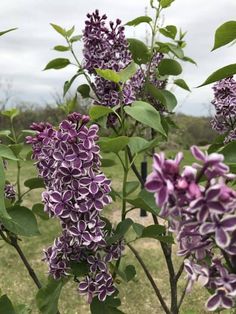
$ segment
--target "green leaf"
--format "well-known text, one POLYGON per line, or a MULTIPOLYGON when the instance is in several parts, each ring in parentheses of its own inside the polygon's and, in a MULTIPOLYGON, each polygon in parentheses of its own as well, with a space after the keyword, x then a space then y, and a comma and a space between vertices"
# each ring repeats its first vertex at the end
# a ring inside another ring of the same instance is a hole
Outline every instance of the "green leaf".
POLYGON ((226 164, 227 163, 231 163, 230 164, 236 163, 236 142, 234 141, 232 142, 231 142, 226 145, 225 146, 221 151, 220 149, 220 153, 224 155, 225 159, 226 164))
POLYGON ((188 90, 186 91, 191 91, 186 82, 182 79, 176 79, 175 81, 174 79, 174 84, 178 86, 183 89, 188 90))
POLYGON ((72 28, 66 31, 66 35, 69 37, 74 33, 75 27, 74 25, 72 28))
POLYGON ((49 216, 44 210, 44 205, 41 203, 38 203, 34 204, 32 208, 32 212, 43 220, 49 220, 49 216))
POLYGON ((135 63, 133 62, 131 62, 127 67, 119 72, 118 71, 119 78, 120 76, 120 81, 124 83, 130 79, 136 72, 137 71, 137 67, 135 63))
POLYGON ((173 0, 160 0, 160 4, 162 8, 166 8, 169 7, 172 3, 173 2, 175 1, 173 0))
POLYGON ((235 74, 236 74, 236 64, 231 64, 226 66, 222 68, 221 68, 214 72, 206 79, 204 83, 197 87, 201 87, 215 82, 220 80, 231 76, 235 74))
POLYGON ((14 206, 7 209, 8 213, 11 218, 12 219, 9 219, 1 218, 3 225, 10 231, 18 235, 25 236, 27 237, 36 236, 40 234, 38 228, 37 221, 35 217, 35 216, 31 210, 25 207, 17 205, 14 206))
POLYGON ((197 64, 192 58, 185 56, 180 60, 187 62, 192 63, 192 64, 197 65, 197 64))
POLYGON ((0 297, 0 313, 3 314, 17 314, 14 309, 13 305, 9 298, 8 299, 7 295, 4 295, 0 297))
POLYGON ((5 158, 10 160, 14 160, 17 161, 18 159, 13 152, 8 146, 1 144, 0 145, 0 157, 5 158))
POLYGON ((135 265, 130 265, 126 266, 126 267, 124 271, 125 277, 125 278, 127 282, 131 281, 135 276, 136 274, 136 270, 134 266, 135 265))
POLYGON ((144 229, 145 227, 142 225, 138 223, 133 223, 132 227, 138 237, 141 237, 144 229))
POLYGON ((116 163, 114 160, 110 159, 102 159, 101 162, 101 167, 111 167, 117 164, 116 163))
POLYGON ((120 77, 118 73, 110 69, 101 69, 95 68, 96 72, 98 75, 106 80, 111 81, 117 83, 121 82, 120 81, 120 77))
POLYGON ((60 34, 64 37, 66 36, 66 30, 61 27, 61 26, 51 23, 50 24, 54 29, 56 32, 60 34))
POLYGON ((11 28, 13 29, 9 29, 4 31, 0 31, 0 36, 1 36, 9 32, 16 30, 18 28, 11 28))
POLYGON ((25 187, 27 187, 32 190, 34 189, 41 188, 45 188, 45 186, 44 182, 42 178, 29 178, 31 179, 27 179, 24 183, 25 187))
POLYGON ((96 120, 100 118, 108 115, 108 114, 113 112, 114 111, 110 108, 105 106, 98 105, 94 105, 94 107, 93 105, 89 111, 89 116, 90 116, 92 120, 96 120))
POLYGON ((162 52, 166 53, 171 52, 177 57, 182 60, 184 57, 184 53, 182 49, 176 45, 175 45, 172 43, 166 43, 160 42, 156 42, 159 47, 160 52, 162 52))
POLYGON ((214 47, 213 47, 212 51, 221 47, 227 44, 228 44, 236 39, 236 21, 228 21, 219 27, 218 27, 215 33, 214 47))
POLYGON ((159 215, 158 214, 160 210, 161 209, 157 208, 153 194, 146 191, 147 190, 142 190, 139 194, 135 199, 126 199, 127 202, 136 208, 144 209, 146 211, 150 212, 155 215, 159 215))
POLYGON ((137 181, 129 181, 131 182, 127 182, 126 185, 126 195, 129 195, 135 191, 139 186, 139 182, 137 181))
POLYGON ((88 263, 84 261, 85 262, 80 262, 72 261, 71 260, 70 265, 72 272, 72 274, 77 277, 79 277, 87 275, 89 272, 89 268, 88 263))
POLYGON ((165 136, 166 136, 166 134, 161 123, 160 113, 151 105, 149 103, 141 101, 136 101, 131 105, 133 106, 128 106, 124 107, 125 112, 130 116, 136 120, 147 126, 152 128, 159 132, 161 134, 165 136))
POLYGON ((121 137, 111 138, 104 138, 100 140, 99 141, 98 143, 100 147, 103 152, 110 152, 117 153, 123 149, 125 148, 125 147, 129 142, 129 138, 125 136, 119 136, 121 137))
POLYGON ((82 98, 89 98, 90 92, 90 86, 87 84, 84 84, 80 85, 77 89, 77 91, 81 94, 82 98))
POLYGON ((174 94, 167 90, 160 90, 165 99, 165 105, 169 112, 172 112, 177 105, 177 100, 174 94))
POLYGON ((158 236, 159 237, 160 235, 164 235, 166 230, 165 226, 161 225, 151 225, 149 226, 144 228, 142 233, 142 237, 155 238, 158 236))
POLYGON ((11 121, 17 116, 20 114, 20 110, 17 108, 11 108, 13 109, 3 111, 2 113, 1 111, 1 114, 10 118, 11 120, 11 121))
POLYGON ((128 231, 132 225, 133 223, 133 222, 130 218, 126 218, 118 224, 113 236, 107 239, 107 243, 110 244, 114 243, 122 239, 128 231))
POLYGON ((118 300, 117 298, 113 298, 113 296, 110 296, 109 298, 108 296, 104 302, 99 301, 97 297, 93 298, 90 308, 91 314, 125 314, 116 307, 120 305, 120 301, 119 303, 113 301, 118 300))
POLYGON ((18 144, 13 144, 9 145, 10 150, 11 149, 15 156, 19 157, 20 152, 21 152, 24 147, 24 143, 20 143, 18 144))
POLYGON ((77 73, 77 74, 73 76, 70 80, 65 82, 64 85, 63 92, 63 96, 64 98, 66 94, 70 88, 76 78, 80 75, 81 75, 81 73, 77 73))
POLYGON ((152 22, 152 18, 148 16, 140 16, 126 23, 125 25, 132 26, 136 26, 142 23, 146 23, 150 24, 148 23, 152 22))
POLYGON ((165 235, 166 227, 162 225, 151 225, 147 227, 146 227, 143 229, 142 238, 151 238, 156 239, 162 242, 170 244, 174 244, 174 240, 172 236, 170 235, 165 235))
POLYGON ((1 130, 0 133, 0 137, 9 137, 11 135, 11 131, 9 130, 1 130))
POLYGON ((57 58, 55 59, 50 61, 46 66, 44 70, 54 69, 58 70, 59 69, 64 68, 70 64, 70 61, 68 59, 64 58, 57 58))
POLYGON ((83 35, 78 35, 74 36, 70 38, 70 42, 73 43, 81 40, 82 36, 83 35))
POLYGON ((70 47, 61 45, 58 45, 53 48, 53 49, 60 52, 69 51, 70 49, 70 47))
POLYGON ((152 84, 148 83, 147 85, 146 83, 146 88, 149 93, 160 102, 170 111, 171 111, 175 108, 177 104, 177 100, 174 94, 173 95, 170 91, 158 89, 157 87, 152 84))
POLYGON ((132 38, 128 38, 127 40, 129 44, 129 50, 131 51, 132 57, 135 63, 141 65, 141 64, 145 64, 149 61, 150 57, 149 51, 147 46, 141 41, 137 39, 132 38))
POLYGON ((136 154, 142 151, 149 143, 148 141, 143 138, 139 137, 132 137, 129 139, 129 143, 128 145, 130 149, 132 155, 136 154))
POLYGON ((144 188, 141 192, 140 190, 139 196, 149 207, 150 208, 151 208, 153 213, 159 213, 160 209, 158 208, 157 207, 156 202, 154 196, 154 194, 149 192, 145 189, 144 188))
POLYGON ((164 28, 160 28, 159 30, 161 34, 169 38, 175 39, 177 33, 177 29, 176 26, 172 25, 169 25, 164 28))
POLYGON ((62 288, 65 283, 65 281, 61 280, 56 280, 50 279, 47 284, 47 285, 41 288, 38 292, 36 296, 36 303, 38 308, 42 314, 57 314, 58 310, 58 303, 60 295, 62 288))
POLYGON ((176 60, 170 59, 162 59, 159 64, 158 67, 160 75, 178 75, 182 73, 182 68, 180 64, 176 60))
POLYGON ((209 147, 207 151, 209 155, 210 154, 214 152, 216 152, 221 148, 225 145, 224 144, 225 134, 220 134, 222 135, 217 136, 214 140, 212 144, 209 147))

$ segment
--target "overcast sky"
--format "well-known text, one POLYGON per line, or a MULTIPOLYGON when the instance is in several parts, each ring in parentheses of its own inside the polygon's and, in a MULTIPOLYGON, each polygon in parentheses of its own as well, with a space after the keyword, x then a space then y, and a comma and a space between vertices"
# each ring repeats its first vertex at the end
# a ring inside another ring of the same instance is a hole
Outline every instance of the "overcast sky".
MULTIPOLYGON (((0 38, 0 79, 12 82, 12 88, 16 101, 22 100, 42 104, 46 102, 52 102, 52 95, 62 90, 63 83, 75 72, 73 67, 57 71, 53 70, 47 71, 41 71, 50 60, 63 55, 52 50, 52 46, 63 44, 63 39, 51 27, 48 23, 55 23, 67 28, 76 25, 77 34, 81 32, 86 14, 97 9, 108 15, 109 19, 121 18, 124 23, 143 14, 150 0, 121 0, 117 1, 107 0, 19 0, 0 1, 0 31, 14 27, 18 27, 17 31, 8 34, 0 38)), ((192 93, 188 93, 177 88, 175 90, 179 102, 178 110, 193 115, 204 115, 208 114, 212 96, 211 87, 205 87, 198 89, 194 88, 205 80, 208 75, 218 68, 231 63, 235 63, 236 47, 225 47, 214 52, 210 52, 213 44, 214 32, 219 25, 228 20, 235 20, 236 6, 236 0, 176 0, 169 9, 165 10, 164 25, 173 24, 189 32, 186 37, 188 45, 185 51, 186 55, 192 58, 198 63, 198 67, 191 64, 185 64, 182 76, 192 88, 192 93)), ((144 40, 145 27, 126 28, 127 37, 137 37, 144 40)), ((150 16, 153 13, 148 8, 150 16)))

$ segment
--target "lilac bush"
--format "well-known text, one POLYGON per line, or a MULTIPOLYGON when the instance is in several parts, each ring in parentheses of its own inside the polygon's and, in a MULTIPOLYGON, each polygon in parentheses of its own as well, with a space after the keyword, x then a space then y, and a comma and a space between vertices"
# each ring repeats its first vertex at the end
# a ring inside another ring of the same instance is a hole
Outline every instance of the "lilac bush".
POLYGON ((235 259, 236 255, 235 239, 236 231, 236 192, 227 184, 236 177, 229 172, 229 167, 223 163, 224 157, 223 155, 215 153, 209 155, 203 152, 194 145, 191 150, 193 156, 197 162, 191 165, 185 166, 182 171, 179 164, 184 157, 180 152, 174 160, 170 159, 166 159, 164 153, 154 154, 153 165, 153 172, 148 176, 146 184, 146 189, 155 194, 156 203, 161 209, 160 216, 168 220, 169 224, 169 230, 175 233, 179 248, 178 255, 185 257, 185 268, 189 283, 187 288, 189 292, 193 283, 197 281, 214 293, 209 299, 206 304, 208 310, 213 311, 219 308, 229 308, 233 307, 235 301, 236 291, 235 259))
POLYGON ((101 171, 100 150, 97 144, 99 127, 95 125, 87 126, 90 117, 77 113, 73 113, 60 123, 58 131, 47 123, 32 124, 32 129, 36 131, 36 135, 27 137, 27 142, 33 145, 33 154, 40 176, 45 181, 46 190, 42 195, 45 206, 45 211, 52 217, 61 219, 62 235, 56 238, 53 245, 45 251, 45 259, 49 265, 49 273, 56 279, 69 275, 71 271, 71 262, 86 263, 88 267, 87 277, 79 281, 78 289, 81 294, 86 294, 88 302, 92 302, 93 297, 98 296, 99 300, 104 301, 107 296, 115 292, 112 276, 109 270, 109 262, 119 259, 122 253, 121 245, 119 241, 111 246, 106 243, 106 237, 110 235, 105 222, 101 216, 103 208, 112 201, 109 195, 111 183, 101 171))
MULTIPOLYGON (((125 29, 120 19, 109 23, 106 15, 101 15, 97 9, 87 16, 82 35, 74 35, 75 27, 68 30, 54 24, 50 24, 66 40, 66 46, 54 46, 57 52, 69 51, 73 60, 58 58, 49 62, 45 69, 60 69, 73 64, 76 68, 76 74, 64 84, 64 97, 79 76, 83 76, 87 83, 77 87, 75 97, 63 107, 68 116, 56 127, 46 122, 32 124, 31 131, 25 130, 19 135, 15 132, 13 120, 17 113, 14 109, 2 114, 10 118, 11 129, 1 133, 10 144, 0 146, 0 236, 8 244, 15 248, 39 291, 36 297, 37 306, 42 313, 59 314, 57 302, 62 288, 71 278, 76 282, 79 293, 86 296, 92 314, 103 313, 120 313, 117 283, 132 281, 136 274, 135 265, 125 265, 121 257, 125 247, 129 249, 144 272, 164 312, 168 314, 178 314, 186 292, 190 292, 195 281, 205 287, 211 294, 205 305, 210 312, 235 307, 236 289, 236 193, 233 186, 236 176, 230 172, 228 162, 233 170, 236 162, 230 146, 220 147, 220 152, 210 153, 215 147, 210 146, 208 154, 193 146, 190 151, 197 162, 181 167, 184 154, 178 153, 174 159, 167 159, 164 153, 153 154, 153 170, 145 182, 136 165, 138 154, 149 156, 155 151, 155 147, 167 139, 168 133, 174 126, 171 116, 178 100, 168 88, 172 84, 189 91, 189 87, 182 78, 175 79, 182 71, 181 62, 196 63, 184 54, 184 33, 173 25, 159 25, 161 12, 172 4, 173 0, 149 1, 155 13, 154 17, 142 16, 128 22, 126 26, 136 26, 144 22, 151 31, 150 45, 134 38, 126 38, 125 29), (62 232, 44 252, 44 260, 48 265, 49 280, 46 285, 41 283, 19 246, 20 236, 35 236, 39 234, 35 215, 45 220, 45 212, 52 219, 59 219, 62 232), (166 297, 149 270, 148 263, 133 243, 141 238, 152 238, 158 240, 168 274, 169 293, 166 297), (32 155, 40 177, 26 180, 22 189, 20 175, 23 160, 28 158, 21 153, 23 146, 20 140, 29 133, 26 139, 33 149, 32 155), (111 189, 111 182, 101 170, 102 153, 114 154, 104 163, 113 167, 115 156, 123 175, 121 190, 111 189), (132 211, 140 208, 152 214, 153 224, 146 226, 137 223, 126 216, 132 211), (103 216, 105 207, 113 200, 117 201, 116 206, 120 206, 120 221, 114 225, 103 216), (34 204, 30 209, 24 206, 24 196, 36 188, 44 188, 42 203, 34 204), (78 93, 84 98, 92 98, 89 116, 74 112, 78 93), (17 171, 16 182, 11 185, 5 179, 5 158, 16 162, 17 171), (178 244, 178 256, 185 259, 179 267, 173 260, 175 238, 178 244), (79 61, 73 45, 81 39, 83 60, 79 61), (185 289, 181 289, 178 283, 185 269, 187 285, 185 289), (132 170, 137 181, 128 181, 132 170), (160 35, 166 36, 168 41, 162 42, 160 35), (168 222, 161 225, 158 217, 168 222), (110 137, 98 137, 109 133, 110 137), (145 139, 139 136, 145 133, 145 139)), ((223 78, 213 86, 216 115, 212 122, 213 129, 225 136, 225 143, 236 140, 235 127, 236 83, 231 75, 218 74, 216 79, 223 78)))

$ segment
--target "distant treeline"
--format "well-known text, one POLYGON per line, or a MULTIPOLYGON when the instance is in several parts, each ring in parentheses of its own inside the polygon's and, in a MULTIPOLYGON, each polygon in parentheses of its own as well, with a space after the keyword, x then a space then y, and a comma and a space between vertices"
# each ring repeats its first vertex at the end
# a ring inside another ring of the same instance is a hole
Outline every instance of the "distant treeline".
MULTIPOLYGON (((197 117, 189 116, 182 114, 177 114, 173 119, 176 124, 178 128, 172 130, 169 135, 169 139, 167 143, 162 145, 163 149, 166 148, 180 148, 178 147, 188 148, 194 144, 200 146, 210 144, 214 139, 217 135, 210 127, 210 117, 197 117)), ((49 106, 44 108, 30 109, 21 109, 20 115, 15 118, 14 122, 16 130, 25 129, 29 129, 31 124, 35 122, 47 121, 56 126, 66 115, 64 111, 60 108, 55 107, 55 109, 49 106)), ((7 118, 0 114, 0 130, 9 129, 10 127, 8 118, 7 118)))

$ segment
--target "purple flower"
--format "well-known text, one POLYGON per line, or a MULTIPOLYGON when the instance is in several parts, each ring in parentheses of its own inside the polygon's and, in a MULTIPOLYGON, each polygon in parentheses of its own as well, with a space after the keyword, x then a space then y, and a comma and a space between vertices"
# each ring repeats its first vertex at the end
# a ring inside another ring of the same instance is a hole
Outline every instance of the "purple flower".
POLYGON ((178 154, 174 160, 165 160, 165 157, 163 153, 159 154, 155 154, 154 157, 153 167, 153 171, 147 178, 145 186, 149 192, 155 192, 156 201, 158 206, 162 206, 167 201, 169 196, 173 193, 174 189, 173 183, 175 179, 175 177, 178 173, 179 169, 179 165, 183 157, 182 153, 178 154))
POLYGON ((188 284, 188 290, 190 290, 194 282, 199 282, 214 293, 208 300, 206 305, 209 310, 215 310, 219 308, 231 308, 234 304, 236 293, 236 276, 232 271, 234 268, 236 257, 236 193, 231 186, 226 186, 229 181, 236 178, 233 174, 229 173, 229 168, 223 163, 224 159, 223 155, 217 154, 208 154, 203 152, 195 146, 190 149, 198 163, 194 163, 190 166, 185 166, 183 170, 180 169, 181 154, 174 160, 165 159, 165 153, 155 154, 153 160, 153 171, 147 178, 146 188, 151 192, 155 193, 157 206, 161 207, 160 215, 169 221, 169 230, 175 233, 177 241, 179 245, 178 255, 189 257, 185 262, 185 271, 187 272, 188 284), (222 252, 222 256, 216 257, 218 252, 222 252), (228 262, 224 264, 220 261, 225 259, 228 262), (232 263, 231 267, 227 266, 232 263))
POLYGON ((221 134, 226 134, 225 143, 235 140, 235 132, 236 110, 236 82, 233 77, 229 77, 218 82, 213 86, 214 95, 214 99, 212 102, 215 108, 216 112, 214 119, 211 122, 212 127, 221 134))
POLYGON ((232 297, 228 296, 225 290, 223 289, 217 289, 215 294, 213 294, 211 298, 209 298, 206 304, 206 308, 210 311, 214 311, 218 309, 219 308, 223 308, 227 309, 228 308, 232 308, 234 303, 232 297))
POLYGON ((102 300, 115 291, 113 281, 107 263, 121 256, 122 247, 118 244, 115 252, 109 256, 109 260, 106 259, 107 249, 105 224, 101 217, 101 212, 111 201, 109 194, 111 190, 111 183, 100 170, 100 151, 96 142, 98 138, 98 125, 87 126, 89 118, 74 112, 65 120, 61 122, 57 130, 47 124, 32 125, 36 131, 36 135, 27 139, 33 146, 33 157, 36 161, 40 176, 44 179, 46 190, 42 194, 45 210, 50 216, 59 218, 62 226, 62 235, 53 242, 55 243, 45 251, 45 259, 49 265, 49 273, 56 279, 71 274, 71 261, 88 263, 89 269, 86 278, 79 283, 79 292, 87 295, 89 304, 96 295, 102 300), (106 280, 102 282, 100 277, 96 276, 101 273, 106 274, 106 280))
POLYGON ((94 296, 96 296, 97 286, 97 284, 95 280, 88 276, 84 279, 84 280, 80 282, 78 287, 80 294, 85 295, 87 295, 87 301, 89 304, 91 303, 94 296))
MULTIPOLYGON (((129 105, 141 96, 141 93, 145 83, 145 77, 148 75, 150 82, 158 88, 165 88, 167 80, 163 81, 158 80, 156 75, 157 67, 164 55, 158 52, 152 57, 151 64, 148 63, 141 68, 124 84, 121 93, 119 85, 100 77, 96 73, 96 68, 105 69, 110 69, 118 72, 127 67, 132 62, 131 53, 128 48, 129 44, 125 37, 124 28, 121 24, 121 22, 118 18, 115 23, 113 22, 107 23, 107 15, 100 15, 98 9, 94 13, 86 15, 88 18, 85 23, 85 28, 83 32, 84 49, 83 51, 84 59, 83 66, 89 73, 95 76, 94 83, 94 87, 97 98, 96 103, 101 105, 113 107, 120 104, 129 105)), ((165 109, 157 100, 150 95, 147 95, 148 100, 159 110, 164 111, 165 109)), ((115 115, 110 115, 108 119, 108 123, 113 123, 115 119, 115 115)))
POLYGON ((4 190, 5 198, 6 198, 12 201, 13 200, 15 199, 16 195, 16 193, 13 185, 9 184, 6 184, 4 188, 4 190))
POLYGON ((227 216, 224 218, 220 220, 217 216, 213 216, 212 218, 212 222, 206 222, 201 225, 199 230, 202 235, 211 234, 215 234, 215 239, 216 243, 219 247, 224 249, 225 248, 229 246, 230 242, 230 232, 235 231, 236 229, 236 216, 227 216))

